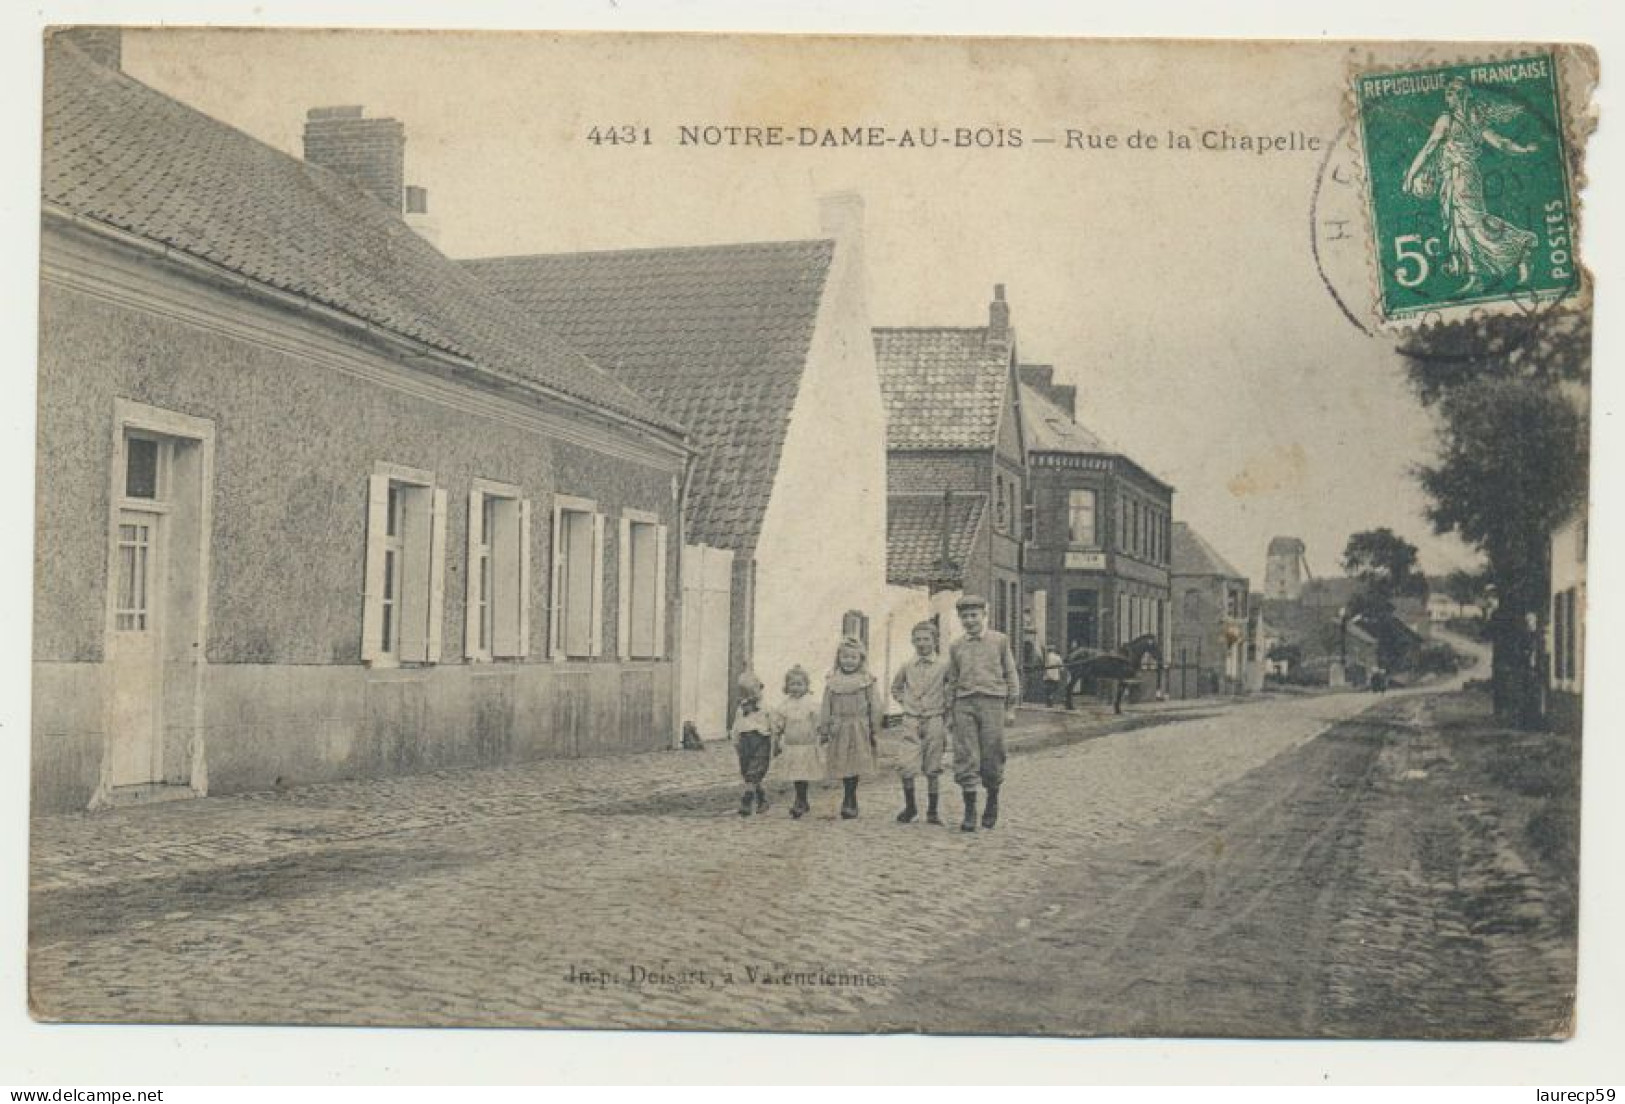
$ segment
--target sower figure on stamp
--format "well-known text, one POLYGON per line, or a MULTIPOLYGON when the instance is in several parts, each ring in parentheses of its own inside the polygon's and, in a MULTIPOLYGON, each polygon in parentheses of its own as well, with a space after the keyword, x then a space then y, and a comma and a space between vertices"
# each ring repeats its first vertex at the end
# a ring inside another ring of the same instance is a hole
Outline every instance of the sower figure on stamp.
POLYGON ((898 670, 891 687, 891 695, 903 708, 901 774, 905 806, 896 819, 901 823, 909 823, 917 819, 916 778, 922 773, 926 776, 928 793, 927 822, 939 825, 939 779, 941 774, 946 740, 946 715, 949 703, 946 692, 947 662, 939 653, 936 627, 931 621, 922 621, 912 628, 911 639, 917 654, 913 660, 898 670))
POLYGON ((860 640, 850 637, 843 640, 837 651, 836 666, 826 679, 821 724, 826 742, 826 771, 830 778, 838 778, 843 782, 842 820, 858 817, 857 789, 860 777, 877 769, 878 735, 882 724, 884 703, 877 681, 866 667, 866 648, 860 640))
POLYGON ((961 831, 975 832, 978 782, 988 793, 981 823, 982 828, 992 829, 997 821, 1005 757, 1004 730, 1012 722, 1021 693, 1019 668, 1006 635, 985 627, 987 600, 967 594, 956 605, 966 634, 950 647, 947 680, 953 703, 953 731, 956 779, 962 790, 965 808, 961 831))

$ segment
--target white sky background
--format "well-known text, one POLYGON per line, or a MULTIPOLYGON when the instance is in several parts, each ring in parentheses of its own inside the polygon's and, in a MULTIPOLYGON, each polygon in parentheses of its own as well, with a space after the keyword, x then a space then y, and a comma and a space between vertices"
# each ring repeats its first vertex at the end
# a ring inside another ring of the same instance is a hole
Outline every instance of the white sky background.
POLYGON ((1349 532, 1388 525, 1417 544, 1430 572, 1471 563, 1459 541, 1433 536, 1409 465, 1432 454, 1432 427, 1410 394, 1390 342, 1360 333, 1323 287, 1309 244, 1310 206, 1321 153, 1068 152, 1057 144, 1002 151, 677 149, 679 124, 1020 126, 1027 138, 1064 130, 1302 133, 1330 140, 1340 127, 1348 64, 1371 51, 1340 44, 1242 47, 1039 42, 722 41, 519 35, 164 31, 128 39, 124 66, 134 76, 296 155, 307 107, 351 103, 406 123, 408 182, 427 186, 444 250, 456 257, 815 237, 817 195, 850 188, 865 196, 872 317, 877 325, 982 324, 994 282, 1006 283, 1023 360, 1056 363, 1059 378, 1079 385, 1079 419, 1178 488, 1174 508, 1261 586, 1266 543, 1278 533, 1304 537, 1315 573, 1332 575, 1349 532), (650 125, 654 148, 595 147, 583 140, 592 125, 650 125))

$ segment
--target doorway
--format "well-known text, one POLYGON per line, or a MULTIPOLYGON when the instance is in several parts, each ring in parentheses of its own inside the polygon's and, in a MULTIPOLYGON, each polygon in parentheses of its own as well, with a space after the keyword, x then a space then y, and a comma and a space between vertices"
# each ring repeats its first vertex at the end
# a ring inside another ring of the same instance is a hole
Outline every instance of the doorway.
POLYGON ((210 478, 213 436, 209 422, 133 403, 120 402, 115 420, 109 569, 105 713, 107 739, 101 781, 93 806, 125 798, 146 798, 169 786, 181 788, 181 795, 206 789, 201 731, 202 681, 206 611, 210 478))

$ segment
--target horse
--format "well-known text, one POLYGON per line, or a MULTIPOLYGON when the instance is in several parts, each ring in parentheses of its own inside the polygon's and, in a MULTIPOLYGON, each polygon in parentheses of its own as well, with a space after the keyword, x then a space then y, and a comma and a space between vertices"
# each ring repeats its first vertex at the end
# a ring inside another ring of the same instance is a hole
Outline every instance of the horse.
POLYGON ((1129 681, 1137 678, 1147 655, 1153 656, 1160 668, 1163 661, 1157 636, 1148 632, 1131 640, 1115 651, 1100 653, 1078 662, 1068 662, 1069 687, 1082 677, 1116 680, 1117 686, 1114 702, 1114 713, 1122 714, 1122 701, 1127 691, 1129 681))

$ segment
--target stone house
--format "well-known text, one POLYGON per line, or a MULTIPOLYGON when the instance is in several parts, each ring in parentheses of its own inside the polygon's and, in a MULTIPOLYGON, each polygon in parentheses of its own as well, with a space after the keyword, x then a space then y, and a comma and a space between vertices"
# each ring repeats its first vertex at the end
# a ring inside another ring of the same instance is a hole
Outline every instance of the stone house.
POLYGON ((1249 619, 1249 585, 1247 577, 1237 570, 1204 538, 1186 522, 1172 523, 1170 579, 1172 598, 1172 647, 1165 656, 1168 666, 1167 689, 1171 697, 1182 698, 1242 692, 1246 681, 1246 642, 1249 619))
MULTIPOLYGON (((680 499, 688 451, 677 419, 532 322, 414 232, 404 220, 399 125, 366 127, 356 111, 335 115, 391 163, 383 183, 296 159, 143 85, 120 71, 117 36, 57 35, 46 49, 33 686, 33 808, 36 813, 359 776, 665 747, 676 738, 680 499)), ((358 152, 339 136, 318 157, 358 152)))
POLYGON ((465 260, 464 268, 517 305, 529 320, 557 334, 611 370, 614 377, 688 430, 695 453, 685 501, 683 715, 709 737, 724 735, 737 674, 750 666, 776 695, 785 671, 798 662, 813 673, 816 689, 843 632, 869 638, 871 621, 884 607, 886 548, 884 419, 869 328, 860 197, 845 192, 821 200, 819 239, 465 260))

